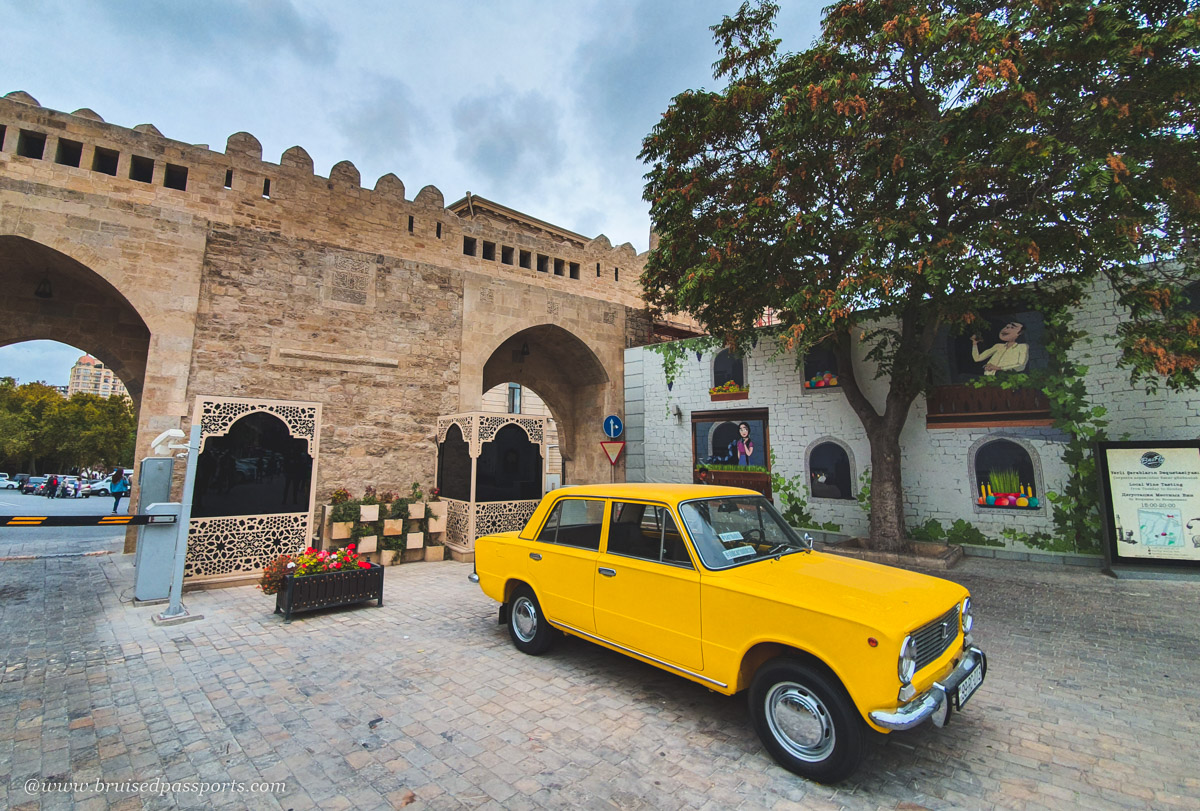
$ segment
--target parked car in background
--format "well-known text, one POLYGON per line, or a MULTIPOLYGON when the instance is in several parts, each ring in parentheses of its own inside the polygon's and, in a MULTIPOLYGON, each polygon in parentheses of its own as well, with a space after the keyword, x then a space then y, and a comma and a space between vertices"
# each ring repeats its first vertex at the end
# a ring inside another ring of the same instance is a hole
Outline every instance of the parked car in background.
POLYGON ((108 477, 100 477, 84 483, 81 493, 82 496, 87 497, 94 495, 101 496, 105 496, 110 495, 109 487, 110 481, 108 477))
POLYGON ((20 487, 20 483, 16 478, 10 479, 8 473, 0 473, 0 489, 17 489, 20 487))
POLYGON ((501 606, 500 615, 517 650, 536 656, 548 649, 560 631, 593 642, 729 695, 745 691, 753 724, 766 749, 784 767, 813 781, 838 782, 853 773, 862 759, 868 729, 884 733, 912 728, 931 719, 938 728, 963 707, 983 682, 987 659, 972 639, 971 597, 963 586, 936 577, 814 550, 811 540, 799 537, 762 494, 741 488, 674 484, 616 484, 566 487, 547 494, 521 531, 483 536, 476 541, 474 581, 501 606))
POLYGON ((40 494, 42 487, 48 478, 44 476, 29 476, 22 485, 21 492, 24 494, 40 494))

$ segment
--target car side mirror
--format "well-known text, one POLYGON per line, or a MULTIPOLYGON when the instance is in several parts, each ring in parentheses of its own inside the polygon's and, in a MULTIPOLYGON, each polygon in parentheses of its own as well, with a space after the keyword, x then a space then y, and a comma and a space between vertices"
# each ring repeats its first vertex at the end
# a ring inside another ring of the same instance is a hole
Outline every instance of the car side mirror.
POLYGON ((802 537, 802 539, 806 546, 809 551, 812 551, 814 547, 814 540, 812 536, 807 532, 805 532, 802 537))

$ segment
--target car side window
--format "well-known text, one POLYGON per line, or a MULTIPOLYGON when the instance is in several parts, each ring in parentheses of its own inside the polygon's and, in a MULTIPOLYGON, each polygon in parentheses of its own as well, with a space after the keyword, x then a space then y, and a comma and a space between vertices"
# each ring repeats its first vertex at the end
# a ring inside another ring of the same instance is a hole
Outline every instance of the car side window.
POLYGON ((614 502, 607 548, 608 553, 646 560, 693 567, 684 542, 667 507, 629 502, 614 502))
POLYGON ((580 499, 563 499, 556 504, 538 537, 539 541, 561 544, 593 550, 599 550, 601 531, 604 512, 604 501, 580 499))

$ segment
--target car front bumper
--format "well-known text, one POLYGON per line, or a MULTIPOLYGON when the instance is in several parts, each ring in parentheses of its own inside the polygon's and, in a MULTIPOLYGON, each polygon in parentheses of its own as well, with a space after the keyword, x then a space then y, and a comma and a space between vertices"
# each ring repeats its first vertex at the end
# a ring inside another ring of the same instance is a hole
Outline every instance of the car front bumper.
POLYGON ((889 730, 899 731, 910 729, 919 725, 932 717, 955 692, 960 684, 978 668, 982 668, 982 673, 986 675, 987 663, 985 654, 979 648, 972 646, 967 651, 957 666, 946 678, 935 682, 931 688, 920 696, 894 710, 876 710, 869 713, 870 720, 879 726, 889 730))

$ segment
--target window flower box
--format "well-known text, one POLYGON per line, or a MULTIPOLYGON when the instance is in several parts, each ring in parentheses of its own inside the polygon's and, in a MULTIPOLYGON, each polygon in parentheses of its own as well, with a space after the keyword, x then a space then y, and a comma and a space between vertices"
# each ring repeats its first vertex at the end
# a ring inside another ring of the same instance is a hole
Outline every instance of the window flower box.
POLYGON ((376 599, 381 607, 383 603, 383 566, 372 563, 370 567, 302 576, 287 575, 284 579, 284 585, 277 593, 275 613, 283 613, 285 622, 290 622, 293 613, 357 603, 376 599))
POLYGON ((722 385, 710 388, 710 394, 711 400, 715 402, 719 401, 742 400, 748 399, 749 386, 739 387, 735 382, 731 380, 722 385))

